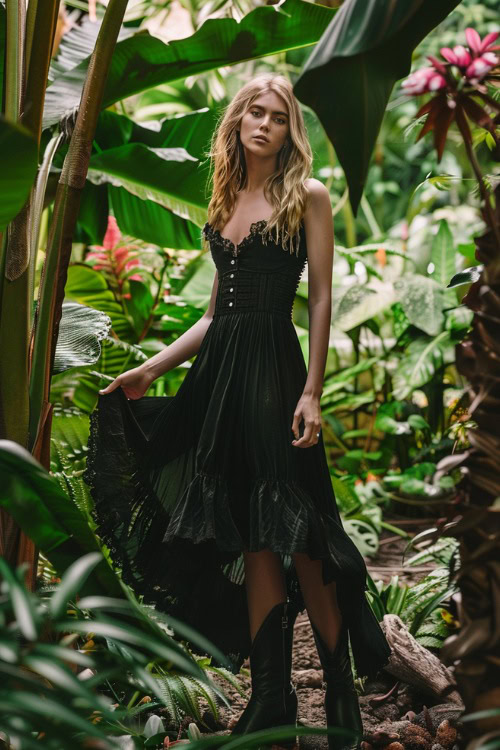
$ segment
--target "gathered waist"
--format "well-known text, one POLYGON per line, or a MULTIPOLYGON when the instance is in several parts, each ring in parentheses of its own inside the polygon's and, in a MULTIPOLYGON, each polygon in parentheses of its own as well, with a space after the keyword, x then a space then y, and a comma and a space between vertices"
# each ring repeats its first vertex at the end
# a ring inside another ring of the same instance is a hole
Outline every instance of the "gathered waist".
POLYGON ((278 273, 263 273, 235 268, 224 273, 219 273, 218 282, 218 290, 215 305, 214 316, 254 311, 259 311, 286 316, 291 320, 294 299, 300 279, 296 274, 278 273))

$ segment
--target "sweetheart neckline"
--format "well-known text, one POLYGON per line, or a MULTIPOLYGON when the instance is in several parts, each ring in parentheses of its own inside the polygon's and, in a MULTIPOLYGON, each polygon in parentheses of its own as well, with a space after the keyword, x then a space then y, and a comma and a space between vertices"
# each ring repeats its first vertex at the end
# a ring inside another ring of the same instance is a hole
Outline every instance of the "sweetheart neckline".
MULTIPOLYGON (((213 239, 222 245, 223 249, 227 252, 231 253, 234 257, 239 256, 242 251, 252 244, 254 238, 259 231, 262 236, 266 227, 269 223, 269 219, 262 219, 251 223, 248 234, 236 245, 230 239, 223 236, 219 229, 215 229, 210 222, 206 222, 203 228, 203 232, 208 240, 213 239)), ((301 219, 300 226, 300 231, 301 237, 305 228, 303 219, 301 219)), ((296 247, 295 253, 299 258, 299 247, 296 247)))
POLYGON ((261 224, 263 229, 268 223, 270 220, 262 219, 251 223, 250 225, 248 234, 237 244, 228 238, 224 237, 219 230, 215 228, 208 222, 206 222, 208 226, 212 231, 212 232, 216 233, 223 242, 233 248, 235 252, 247 241, 252 238, 255 232, 256 228, 261 224))

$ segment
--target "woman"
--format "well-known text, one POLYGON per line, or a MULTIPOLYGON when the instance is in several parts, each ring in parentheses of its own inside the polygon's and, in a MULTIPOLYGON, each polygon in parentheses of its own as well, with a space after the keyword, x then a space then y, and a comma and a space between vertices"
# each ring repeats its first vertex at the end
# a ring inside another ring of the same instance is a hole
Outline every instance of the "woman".
POLYGON ((101 394, 91 422, 86 480, 92 488, 98 530, 129 583, 148 600, 203 632, 231 659, 236 671, 249 654, 252 674, 252 697, 232 731, 236 734, 296 722, 298 700, 290 681, 294 619, 306 606, 324 672, 327 724, 352 729, 354 742, 329 736, 329 748, 357 747, 363 732, 348 650, 349 637, 358 675, 375 674, 387 660, 390 650, 365 598, 365 561, 342 528, 331 485, 321 433, 320 401, 330 332, 333 231, 329 194, 320 181, 309 178, 312 156, 300 108, 287 78, 260 74, 237 93, 220 120, 212 141, 213 190, 204 231, 216 268, 209 307, 200 320, 161 353, 115 379, 101 394), (310 330, 307 371, 291 316, 293 300, 306 261, 308 265, 310 330), (197 354, 175 397, 143 397, 154 379, 197 354))

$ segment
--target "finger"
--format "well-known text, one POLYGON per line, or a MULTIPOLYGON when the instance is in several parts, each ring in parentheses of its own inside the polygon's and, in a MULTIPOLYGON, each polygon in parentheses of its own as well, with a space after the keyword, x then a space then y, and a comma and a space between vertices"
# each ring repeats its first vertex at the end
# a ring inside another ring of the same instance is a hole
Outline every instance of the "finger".
POLYGON ((119 386, 121 381, 118 379, 116 379, 104 389, 99 391, 100 394, 105 394, 109 393, 114 390, 119 386))
POLYGON ((299 413, 295 413, 294 416, 292 426, 292 431, 296 439, 300 438, 299 437, 299 427, 301 415, 300 411, 299 413))
POLYGON ((309 442, 308 444, 305 438, 304 434, 299 440, 295 440, 291 442, 294 447, 304 448, 309 447, 309 442))
POLYGON ((306 424, 303 436, 297 441, 292 441, 292 444, 296 447, 300 447, 304 448, 311 447, 318 443, 318 438, 317 434, 320 429, 320 424, 315 422, 311 422, 306 424))
POLYGON ((306 442, 310 445, 313 438, 314 432, 313 433, 314 427, 314 422, 306 422, 306 424, 303 437, 306 438, 306 442))
POLYGON ((296 447, 308 447, 308 443, 305 429, 302 435, 299 439, 297 439, 292 441, 292 445, 296 447))

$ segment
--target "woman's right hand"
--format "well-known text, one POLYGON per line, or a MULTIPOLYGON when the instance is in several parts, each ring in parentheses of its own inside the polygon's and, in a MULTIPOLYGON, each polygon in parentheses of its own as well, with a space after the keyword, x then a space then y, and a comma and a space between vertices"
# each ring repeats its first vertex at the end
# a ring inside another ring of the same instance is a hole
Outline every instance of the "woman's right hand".
POLYGON ((146 372, 142 366, 139 366, 121 374, 104 389, 99 391, 99 394, 106 395, 120 386, 128 398, 135 400, 141 398, 146 392, 155 378, 150 373, 146 372))

